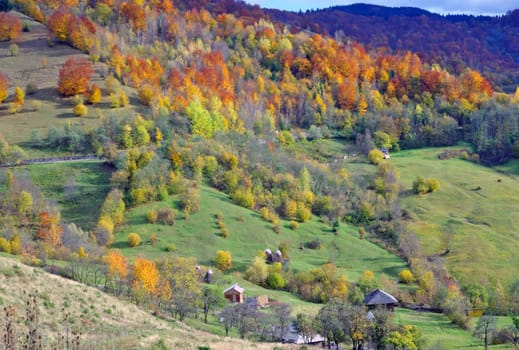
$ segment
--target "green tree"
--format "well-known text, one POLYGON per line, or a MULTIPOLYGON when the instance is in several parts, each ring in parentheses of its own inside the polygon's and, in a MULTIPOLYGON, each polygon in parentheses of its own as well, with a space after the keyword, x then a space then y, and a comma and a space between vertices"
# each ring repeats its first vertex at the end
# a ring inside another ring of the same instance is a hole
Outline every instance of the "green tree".
POLYGON ((19 213, 23 215, 27 215, 32 208, 33 206, 33 198, 31 194, 29 192, 22 190, 19 197, 18 204, 18 209, 19 213))
POLYGON ((259 285, 263 285, 268 275, 268 267, 265 261, 265 258, 263 257, 256 256, 247 270, 245 275, 247 280, 255 284, 259 285))

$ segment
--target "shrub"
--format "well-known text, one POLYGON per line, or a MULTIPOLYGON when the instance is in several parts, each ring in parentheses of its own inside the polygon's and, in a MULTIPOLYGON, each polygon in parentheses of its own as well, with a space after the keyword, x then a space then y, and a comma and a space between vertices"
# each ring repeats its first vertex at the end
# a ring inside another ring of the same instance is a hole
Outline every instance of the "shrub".
POLYGON ((295 231, 299 226, 299 223, 296 221, 290 221, 290 228, 295 231))
POLYGON ((429 179, 427 179, 427 183, 428 191, 432 193, 433 192, 434 192, 440 188, 440 184, 439 180, 431 178, 429 179))
POLYGON ((413 183, 413 191, 417 194, 424 194, 428 192, 428 186, 427 186, 425 178, 421 177, 423 176, 418 176, 413 183))
POLYGON ((0 237, 0 251, 3 252, 10 253, 11 251, 11 246, 8 240, 3 237, 0 237))
POLYGON ((384 155, 380 150, 375 148, 370 151, 368 155, 368 158, 371 163, 377 165, 384 159, 384 155))
POLYGON ((287 241, 284 241, 279 244, 278 248, 280 251, 284 259, 288 259, 289 257, 289 245, 287 241))
POLYGON ((176 250, 176 246, 174 244, 170 244, 166 246, 165 249, 168 252, 172 252, 176 250))
POLYGON ((102 97, 102 93, 99 87, 95 84, 94 83, 86 95, 88 103, 93 104, 97 104, 101 102, 102 97))
POLYGON ((9 47, 9 51, 11 56, 18 56, 19 52, 19 48, 18 45, 14 44, 11 44, 9 47))
POLYGON ((303 203, 299 203, 297 211, 297 219, 302 222, 306 222, 311 219, 312 214, 310 209, 306 207, 303 203))
POLYGON ((163 224, 166 225, 171 225, 175 224, 176 218, 176 211, 171 208, 165 208, 158 211, 158 221, 163 224))
POLYGON ((306 244, 309 249, 321 249, 322 245, 322 243, 319 238, 315 238, 315 239, 310 242, 309 242, 306 244))
POLYGON ((128 245, 131 247, 135 247, 141 244, 141 240, 140 236, 136 233, 130 233, 128 236, 128 245))
POLYGON ((265 220, 268 221, 270 221, 270 212, 268 208, 266 207, 262 207, 259 211, 260 216, 265 220))
POLYGON ((360 227, 358 231, 359 235, 359 239, 362 239, 360 240, 364 239, 365 233, 365 232, 364 228, 360 227))
POLYGON ((230 268, 232 267, 232 257, 230 252, 228 251, 219 250, 216 254, 215 261, 215 266, 219 269, 224 272, 230 268))
POLYGON ((142 104, 147 106, 151 106, 153 99, 155 94, 152 87, 149 85, 143 85, 138 91, 138 95, 140 100, 142 104))
POLYGON ((399 274, 399 278, 401 282, 407 284, 411 283, 415 280, 414 276, 410 270, 406 269, 404 270, 402 270, 399 274))
POLYGON ((235 191, 231 196, 232 199, 235 203, 236 204, 245 208, 253 208, 255 203, 255 199, 253 193, 249 190, 245 190, 247 189, 240 188, 235 191))
POLYGON ((227 228, 226 227, 222 227, 224 228, 221 228, 221 234, 223 238, 228 238, 229 236, 229 232, 227 228))
POLYGON ((88 109, 84 104, 80 103, 73 108, 73 112, 76 116, 81 117, 85 116, 88 112, 88 109))
POLYGON ((272 289, 282 289, 286 286, 286 282, 284 278, 281 273, 277 272, 270 272, 267 277, 266 282, 267 285, 272 289))
POLYGON ((184 193, 180 195, 179 200, 180 198, 180 206, 185 214, 197 213, 200 209, 200 193, 198 189, 192 187, 187 189, 184 193))
POLYGON ((158 211, 155 209, 151 209, 153 210, 148 211, 146 215, 146 217, 148 222, 154 224, 157 222, 158 218, 158 211))
POLYGON ((281 226, 279 222, 280 221, 276 222, 277 223, 273 224, 273 231, 277 234, 279 234, 281 230, 281 226))

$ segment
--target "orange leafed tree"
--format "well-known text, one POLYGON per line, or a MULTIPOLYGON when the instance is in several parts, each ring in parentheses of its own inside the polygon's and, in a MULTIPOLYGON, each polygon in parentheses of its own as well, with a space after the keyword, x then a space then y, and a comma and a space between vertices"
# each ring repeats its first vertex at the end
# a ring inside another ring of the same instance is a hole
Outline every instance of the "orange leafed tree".
POLYGON ((70 33, 70 28, 69 28, 71 24, 74 20, 74 16, 65 8, 60 8, 52 13, 52 14, 47 21, 47 25, 50 30, 56 38, 58 40, 64 42, 68 40, 70 33))
POLYGON ((143 8, 137 4, 133 2, 127 2, 122 4, 120 8, 121 14, 126 20, 126 21, 130 23, 135 31, 139 31, 144 29, 146 25, 146 14, 143 8))
POLYGON ((93 84, 90 90, 87 95, 87 99, 90 104, 97 104, 101 102, 102 94, 102 93, 99 87, 95 84, 93 84))
POLYGON ((0 41, 11 40, 16 39, 20 35, 22 28, 20 21, 18 17, 12 13, 0 12, 0 41))
POLYGON ((122 255, 119 250, 111 250, 104 258, 107 265, 108 270, 108 274, 112 277, 116 277, 122 279, 126 278, 128 275, 128 261, 126 257, 122 255))
POLYGON ((6 99, 8 95, 7 90, 7 78, 5 74, 3 74, 0 70, 0 104, 6 99))
POLYGON ((89 82, 93 71, 92 64, 87 60, 83 58, 78 58, 72 57, 67 60, 60 70, 58 86, 58 91, 65 96, 71 96, 83 93, 87 91, 89 87, 89 82))
POLYGON ((160 275, 155 263, 153 261, 142 258, 137 258, 134 265, 133 280, 133 287, 144 290, 148 294, 152 295, 156 293, 160 278, 160 275))
POLYGON ((49 243, 53 246, 57 246, 61 245, 61 237, 63 230, 59 223, 60 219, 59 217, 59 213, 55 212, 42 211, 39 216, 39 226, 37 234, 37 238, 41 240, 45 241, 49 243))

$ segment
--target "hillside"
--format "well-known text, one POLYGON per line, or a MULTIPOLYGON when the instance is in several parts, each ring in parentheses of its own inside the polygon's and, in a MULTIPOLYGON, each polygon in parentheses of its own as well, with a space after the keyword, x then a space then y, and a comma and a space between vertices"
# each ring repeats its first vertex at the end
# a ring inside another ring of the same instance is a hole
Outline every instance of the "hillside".
MULTIPOLYGON (((30 298, 23 295, 37 295, 37 304, 38 332, 42 337, 42 342, 45 348, 56 342, 58 336, 67 335, 67 326, 71 335, 73 331, 80 331, 80 349, 155 349, 162 349, 161 343, 168 348, 196 349, 200 346, 209 346, 213 349, 224 350, 251 348, 264 349, 272 349, 272 344, 251 343, 233 338, 216 336, 190 328, 183 323, 165 321, 152 316, 134 305, 90 287, 48 273, 39 268, 28 267, 11 258, 0 256, 0 304, 3 306, 14 305, 17 311, 17 324, 21 321, 25 311, 23 305, 30 298)), ((27 330, 19 323, 15 329, 22 334, 27 330)), ((2 314, 0 324, 6 320, 2 314)), ((281 345, 277 346, 290 349, 281 345)))
POLYGON ((273 232, 271 224, 261 218, 258 213, 236 205, 224 194, 208 187, 202 187, 200 211, 189 216, 187 221, 180 216, 174 225, 149 224, 146 220, 146 213, 153 208, 178 207, 178 199, 174 199, 129 209, 125 223, 116 234, 116 241, 113 246, 124 250, 126 255, 134 257, 139 256, 157 257, 169 255, 166 249, 168 245, 173 245, 178 249, 178 254, 197 257, 201 263, 211 265, 217 249, 230 250, 233 258, 233 271, 244 272, 258 252, 268 248, 275 251, 282 242, 288 242, 290 260, 288 266, 296 271, 306 271, 320 266, 332 260, 351 282, 356 282, 365 270, 370 270, 379 278, 382 274, 396 280, 398 274, 406 265, 403 260, 368 241, 358 239, 358 227, 351 225, 343 225, 338 234, 334 234, 332 229, 315 218, 309 222, 301 223, 296 230, 290 230, 289 220, 283 220, 280 234, 273 232), (140 233, 144 242, 148 242, 153 233, 157 234, 158 240, 155 245, 145 244, 137 248, 128 248, 127 237, 130 232, 140 233), (229 238, 223 238, 216 223, 218 213, 222 214, 222 219, 229 231, 229 238), (321 241, 322 249, 300 248, 305 247, 313 240, 321 241))
MULTIPOLYGON (((519 156, 519 90, 509 94, 492 85, 482 71, 435 58, 391 46, 397 38, 384 37, 383 50, 348 39, 347 35, 326 36, 327 29, 267 19, 267 12, 239 1, 189 0, 141 1, 13 0, 16 11, 0 14, 8 25, 0 27, 0 34, 8 38, 0 46, 0 250, 48 267, 61 274, 128 298, 155 315, 171 316, 201 330, 264 341, 279 341, 288 322, 300 314, 300 324, 336 343, 356 343, 361 336, 374 348, 405 338, 419 349, 420 338, 406 322, 420 324, 429 339, 441 333, 447 344, 480 345, 465 329, 471 329, 470 315, 480 311, 502 315, 519 311, 519 298, 513 266, 517 265, 514 205, 519 200, 513 166, 502 165, 501 172, 457 159, 438 161, 435 149, 463 144, 470 149, 464 157, 488 165, 502 164, 519 156), (394 324, 382 316, 384 334, 368 318, 362 305, 365 294, 378 286, 393 294, 405 304, 444 312, 440 317, 398 311, 394 324), (273 303, 263 311, 247 303, 228 307, 220 292, 235 282, 246 288, 245 297, 267 295, 273 303), (73 154, 97 155, 96 160, 25 165, 26 158, 73 154), (416 196, 409 188, 419 175, 437 178, 424 184, 426 195, 416 196)), ((395 22, 404 33, 430 17, 436 34, 453 23, 452 36, 468 28, 464 17, 442 17, 411 8, 390 9, 357 5, 333 10, 372 23, 395 22)), ((514 52, 502 59, 474 33, 482 57, 496 66, 514 66, 514 52)), ((197 346, 191 337, 174 334, 174 339, 163 338, 177 347, 197 346)), ((101 316, 95 304, 78 310, 92 323, 101 316)), ((512 13, 496 36, 516 35, 512 13)), ((499 18, 471 18, 478 33, 499 18)), ((17 278, 20 267, 6 269, 5 278, 17 278)), ((60 304, 38 294, 45 308, 60 304)), ((329 13, 324 11, 288 15, 293 17, 329 13)), ((135 344, 148 337, 137 332, 135 344)), ((449 50, 439 44, 438 56, 449 50)), ((151 332, 154 342, 164 335, 151 332)), ((447 47, 453 42, 439 36, 447 47)), ((407 41, 435 40, 424 37, 407 41)))
POLYGON ((439 179, 442 188, 436 193, 423 196, 408 194, 402 200, 403 206, 409 213, 412 218, 411 229, 419 234, 424 252, 428 255, 438 255, 448 251, 445 257, 449 269, 463 285, 474 283, 490 286, 499 281, 507 286, 517 285, 518 277, 512 266, 519 266, 519 256, 513 252, 519 250, 519 237, 516 229, 517 223, 516 204, 519 200, 519 180, 513 166, 515 162, 496 170, 459 159, 441 160, 437 156, 443 149, 425 149, 401 152, 390 158, 400 173, 404 190, 409 191, 416 176, 430 177, 439 179))
POLYGON ((415 8, 398 8, 361 4, 349 6, 337 6, 320 10, 297 13, 275 10, 264 10, 273 19, 300 28, 308 28, 316 32, 333 34, 340 32, 339 36, 346 40, 352 40, 365 44, 369 49, 388 50, 395 52, 409 50, 418 53, 426 62, 437 63, 448 68, 453 72, 459 72, 466 66, 482 71, 493 83, 495 87, 509 92, 514 91, 519 82, 519 20, 519 9, 502 17, 481 17, 457 15, 442 16, 415 8))

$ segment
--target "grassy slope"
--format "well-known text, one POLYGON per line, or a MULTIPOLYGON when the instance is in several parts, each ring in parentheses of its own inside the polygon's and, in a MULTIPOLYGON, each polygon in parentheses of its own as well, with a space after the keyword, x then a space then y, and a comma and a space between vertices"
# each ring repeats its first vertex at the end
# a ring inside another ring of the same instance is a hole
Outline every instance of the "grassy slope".
MULTIPOLYGON (((46 130, 51 126, 62 126, 68 123, 78 123, 87 129, 97 126, 103 118, 127 114, 131 115, 140 111, 141 107, 133 105, 122 109, 110 109, 108 99, 104 90, 102 103, 95 107, 89 106, 89 112, 86 117, 79 118, 75 117, 72 112, 73 105, 71 100, 63 98, 56 91, 59 75, 59 70, 65 61, 71 56, 88 57, 79 51, 63 44, 57 44, 51 47, 47 43, 48 31, 46 27, 19 13, 22 20, 29 24, 30 32, 24 32, 14 41, 19 47, 19 55, 15 57, 9 55, 9 46, 14 42, 0 42, 0 70, 8 76, 10 97, 0 105, 0 131, 9 143, 23 143, 29 141, 33 130, 39 130, 42 136, 46 136, 46 130), (34 83, 38 89, 35 94, 26 96, 23 110, 16 114, 8 114, 7 107, 14 94, 15 87, 20 86, 23 90, 28 83, 34 83), (36 111, 33 107, 34 100, 42 104, 36 111), (46 63, 42 62, 45 58, 46 63)), ((103 63, 95 63, 91 83, 95 83, 103 89, 104 81, 99 73, 107 69, 103 63)), ((131 102, 135 102, 134 94, 131 89, 125 88, 127 95, 131 98, 131 102)))
MULTIPOLYGON (((417 312, 405 309, 396 309, 395 314, 395 323, 402 325, 411 324, 418 327, 426 342, 426 348, 430 347, 434 347, 438 349, 467 349, 480 350, 484 349, 483 342, 472 335, 469 331, 465 331, 454 325, 448 320, 446 316, 439 314, 421 312, 417 312)), ((497 321, 498 328, 503 328, 509 325, 510 322, 508 318, 500 317, 497 321)), ((513 349, 512 345, 506 345, 490 346, 491 349, 513 349)))
POLYGON ((438 179, 442 183, 439 192, 423 196, 410 194, 403 199, 403 207, 409 210, 414 218, 411 228, 419 234, 426 254, 437 254, 450 247, 450 252, 447 257, 447 263, 450 270, 463 284, 480 281, 485 282, 499 279, 507 286, 518 279, 515 266, 519 266, 519 240, 517 204, 519 200, 519 178, 512 174, 513 166, 501 167, 501 172, 459 159, 443 160, 436 158, 441 149, 423 149, 402 152, 392 155, 391 161, 399 170, 402 184, 406 190, 411 189, 413 180, 419 175, 438 179))
MULTIPOLYGON (((233 338, 227 338, 196 330, 177 322, 167 322, 154 317, 134 305, 103 293, 96 289, 47 273, 40 269, 23 265, 13 259, 4 257, 0 255, 0 305, 13 305, 18 308, 19 314, 23 314, 22 306, 25 300, 22 296, 23 291, 39 295, 40 330, 45 345, 50 345, 62 329, 63 311, 69 314, 73 329, 78 329, 82 332, 81 343, 89 348, 104 349, 149 349, 152 344, 163 338, 168 348, 191 350, 203 345, 207 345, 216 350, 223 350, 255 348, 260 349, 272 349, 273 344, 252 343, 233 338)), ((282 348, 291 349, 287 345, 276 344, 282 348)), ((16 329, 22 330, 23 326, 19 324, 16 329)))
POLYGON ((96 223, 96 219, 99 215, 100 208, 110 188, 109 180, 112 169, 102 162, 96 161, 80 161, 82 162, 47 164, 40 164, 23 167, 14 168, 14 172, 17 177, 28 177, 41 189, 46 198, 52 201, 56 201, 60 208, 62 217, 65 222, 73 222, 84 229, 93 229, 96 223), (64 187, 71 182, 75 184, 72 191, 65 192, 64 187))
POLYGON ((321 265, 332 259, 346 274, 349 280, 356 281, 364 270, 372 270, 378 276, 383 273, 395 278, 401 269, 405 269, 405 264, 402 260, 370 242, 358 239, 357 228, 342 226, 340 233, 336 237, 329 227, 321 223, 316 219, 300 225, 296 231, 289 230, 288 222, 282 222, 281 234, 276 234, 269 223, 261 219, 257 213, 234 205, 226 195, 204 186, 201 192, 201 211, 190 216, 188 220, 180 219, 172 226, 146 224, 145 214, 150 209, 167 205, 177 207, 176 199, 172 199, 164 203, 156 203, 131 209, 127 215, 126 225, 118 230, 114 247, 122 249, 129 256, 145 255, 151 257, 158 257, 167 254, 164 250, 167 245, 175 244, 179 254, 197 257, 202 264, 211 264, 217 250, 228 250, 232 253, 234 269, 243 272, 250 263, 258 250, 270 249, 276 250, 280 242, 285 241, 289 242, 290 252, 290 267, 295 270, 307 270, 321 265), (134 231, 141 235, 144 244, 138 248, 129 249, 126 242, 127 234, 134 231), (216 223, 215 213, 222 212, 224 222, 230 233, 230 237, 226 239, 220 236, 216 223), (317 237, 323 242, 323 250, 298 249, 300 244, 310 241, 317 237), (149 245, 149 239, 152 233, 158 234, 158 242, 155 246, 149 245))

